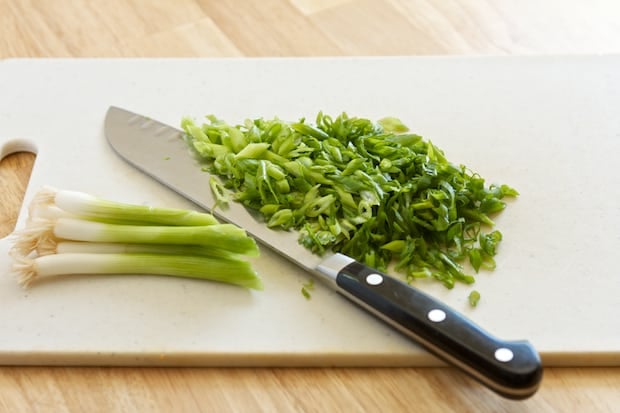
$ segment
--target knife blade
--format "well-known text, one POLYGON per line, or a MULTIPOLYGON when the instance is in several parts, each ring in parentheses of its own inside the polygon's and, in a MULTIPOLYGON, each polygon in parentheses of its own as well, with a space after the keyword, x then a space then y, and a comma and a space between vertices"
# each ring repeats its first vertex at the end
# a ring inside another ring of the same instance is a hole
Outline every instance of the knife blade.
POLYGON ((460 369, 502 396, 513 399, 524 399, 533 395, 539 387, 543 372, 541 360, 535 348, 528 341, 505 341, 493 336, 464 316, 435 298, 399 280, 340 253, 319 256, 299 244, 297 231, 286 231, 268 228, 257 213, 236 202, 231 202, 227 208, 213 208, 216 202, 209 185, 209 174, 202 169, 199 161, 185 141, 183 131, 152 119, 111 105, 107 112, 104 123, 104 134, 110 145, 119 156, 148 175, 210 212, 220 219, 240 226, 264 245, 271 248, 319 278, 348 299, 394 327, 444 361, 460 369))

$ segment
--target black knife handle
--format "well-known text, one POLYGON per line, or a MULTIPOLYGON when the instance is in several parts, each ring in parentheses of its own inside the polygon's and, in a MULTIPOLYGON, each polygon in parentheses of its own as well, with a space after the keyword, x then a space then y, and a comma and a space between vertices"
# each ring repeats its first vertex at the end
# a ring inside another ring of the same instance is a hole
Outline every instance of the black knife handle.
POLYGON ((528 341, 504 341, 494 337, 454 310, 428 295, 400 281, 390 277, 354 260, 337 273, 336 282, 343 294, 408 335, 432 353, 448 363, 460 368, 502 396, 514 399, 524 399, 534 394, 538 388, 542 377, 542 365, 538 354, 528 341))

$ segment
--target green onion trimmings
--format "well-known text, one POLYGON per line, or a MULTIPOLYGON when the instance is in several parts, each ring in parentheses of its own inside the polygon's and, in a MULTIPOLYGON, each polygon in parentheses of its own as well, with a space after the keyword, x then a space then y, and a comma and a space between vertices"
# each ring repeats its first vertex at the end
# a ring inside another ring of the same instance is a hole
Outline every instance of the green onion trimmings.
POLYGON ((436 145, 411 132, 398 118, 388 117, 376 122, 343 114, 335 118, 319 113, 314 124, 302 119, 297 122, 287 122, 277 118, 246 120, 243 124, 234 126, 212 116, 201 125, 186 117, 181 123, 188 143, 206 163, 205 170, 220 177, 229 194, 224 194, 221 186, 215 187, 217 199, 230 198, 260 212, 268 226, 300 230, 300 244, 319 254, 329 250, 343 253, 384 271, 391 262, 411 280, 421 277, 432 277, 450 288, 457 282, 474 283, 474 277, 463 272, 463 261, 468 260, 476 272, 480 268, 492 269, 495 265, 494 256, 501 238, 499 231, 486 232, 484 228, 495 225, 491 217, 506 207, 503 198, 517 196, 517 191, 505 185, 487 185, 482 177, 464 166, 451 163, 436 145))

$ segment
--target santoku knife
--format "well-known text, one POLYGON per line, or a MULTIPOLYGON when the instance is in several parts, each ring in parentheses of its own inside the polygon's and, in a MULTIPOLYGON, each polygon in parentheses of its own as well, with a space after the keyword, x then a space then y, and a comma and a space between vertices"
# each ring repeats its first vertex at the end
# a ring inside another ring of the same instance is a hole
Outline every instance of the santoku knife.
MULTIPOLYGON (((238 203, 233 202, 227 207, 210 211, 219 218, 242 227, 255 238, 326 282, 338 292, 393 326, 443 360, 459 368, 502 396, 515 399, 524 399, 534 394, 538 388, 542 377, 541 358, 531 344, 526 341, 505 341, 494 337, 457 312, 441 302, 397 279, 362 264, 347 256, 339 254, 316 255, 298 243, 298 232, 269 229, 257 214, 238 203)), ((216 204, 209 185, 209 176, 201 167, 185 140, 183 131, 117 107, 110 107, 105 118, 105 135, 112 148, 126 161, 203 208, 210 210, 216 204)))

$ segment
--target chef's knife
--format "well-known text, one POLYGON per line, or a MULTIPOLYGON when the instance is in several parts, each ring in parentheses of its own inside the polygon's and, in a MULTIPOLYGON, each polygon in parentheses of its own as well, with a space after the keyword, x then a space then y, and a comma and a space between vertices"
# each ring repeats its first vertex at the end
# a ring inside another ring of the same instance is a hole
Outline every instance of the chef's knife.
POLYGON ((441 302, 407 284, 340 254, 316 255, 298 243, 298 232, 269 229, 255 212, 233 201, 227 208, 210 209, 216 204, 209 183, 209 175, 200 167, 199 162, 185 140, 182 131, 149 118, 115 107, 110 107, 105 118, 105 136, 114 150, 129 163, 212 213, 220 219, 236 224, 260 241, 326 282, 338 292, 402 332, 443 360, 461 369, 502 396, 515 399, 523 399, 535 394, 542 377, 542 365, 538 354, 528 341, 504 341, 494 337, 457 312, 441 302))

